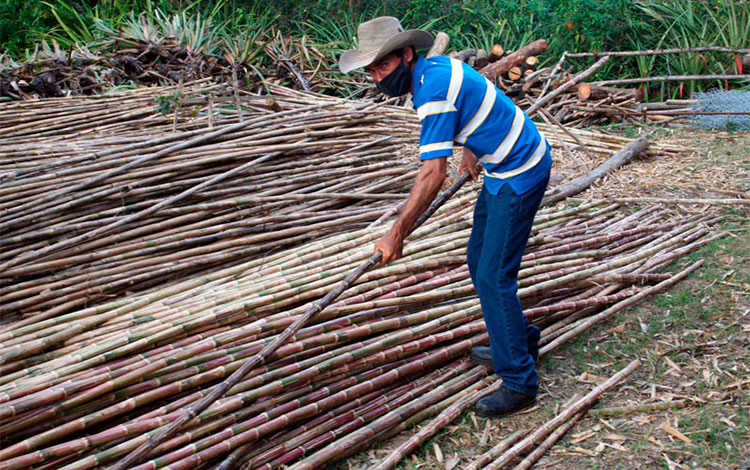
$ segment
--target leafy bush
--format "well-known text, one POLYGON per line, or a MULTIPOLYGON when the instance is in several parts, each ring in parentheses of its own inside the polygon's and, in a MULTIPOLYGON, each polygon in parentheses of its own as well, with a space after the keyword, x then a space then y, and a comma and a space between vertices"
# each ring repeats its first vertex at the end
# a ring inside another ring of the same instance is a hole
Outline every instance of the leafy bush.
POLYGON ((37 0, 0 0, 0 50, 5 50, 18 57, 25 55, 33 48, 36 38, 45 33, 55 26, 56 22, 44 4, 37 0))

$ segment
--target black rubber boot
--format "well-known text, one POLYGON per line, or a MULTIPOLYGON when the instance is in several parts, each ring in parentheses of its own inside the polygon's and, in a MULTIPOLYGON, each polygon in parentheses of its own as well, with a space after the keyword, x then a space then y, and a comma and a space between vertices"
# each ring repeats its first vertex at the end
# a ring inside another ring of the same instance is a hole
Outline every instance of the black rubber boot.
MULTIPOLYGON (((474 364, 483 365, 492 365, 491 347, 483 346, 475 346, 471 348, 470 359, 474 364)), ((539 351, 538 342, 538 337, 533 345, 529 345, 530 352, 536 365, 538 362, 538 355, 539 351)))
POLYGON ((483 398, 478 401, 475 407, 475 411, 480 415, 487 417, 501 417, 526 408, 536 403, 536 396, 532 396, 517 392, 502 386, 499 390, 490 395, 483 398))

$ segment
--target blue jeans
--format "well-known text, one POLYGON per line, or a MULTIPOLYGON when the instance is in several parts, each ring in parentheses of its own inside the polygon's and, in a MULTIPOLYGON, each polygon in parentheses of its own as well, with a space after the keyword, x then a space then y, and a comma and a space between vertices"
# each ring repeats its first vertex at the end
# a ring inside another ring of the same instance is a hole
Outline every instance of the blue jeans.
POLYGON ((533 353, 538 352, 539 328, 528 324, 523 314, 520 300, 517 295, 517 277, 522 256, 526 246, 536 212, 540 204, 548 179, 520 196, 516 194, 509 184, 504 184, 497 196, 491 194, 483 187, 475 206, 473 227, 467 250, 467 262, 472 280, 480 300, 489 336, 494 370, 503 380, 503 385, 512 390, 529 395, 536 395, 538 386, 533 353))

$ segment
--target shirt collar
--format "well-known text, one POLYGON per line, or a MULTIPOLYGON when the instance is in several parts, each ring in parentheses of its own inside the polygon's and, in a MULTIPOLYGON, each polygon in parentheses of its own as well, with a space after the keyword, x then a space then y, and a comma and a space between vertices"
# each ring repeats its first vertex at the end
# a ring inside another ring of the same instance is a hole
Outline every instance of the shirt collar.
MULTIPOLYGON (((424 70, 427 64, 427 62, 423 56, 419 55, 412 74, 413 96, 417 96, 421 89, 422 85, 422 81, 424 70)), ((414 110, 416 107, 414 104, 414 110)))

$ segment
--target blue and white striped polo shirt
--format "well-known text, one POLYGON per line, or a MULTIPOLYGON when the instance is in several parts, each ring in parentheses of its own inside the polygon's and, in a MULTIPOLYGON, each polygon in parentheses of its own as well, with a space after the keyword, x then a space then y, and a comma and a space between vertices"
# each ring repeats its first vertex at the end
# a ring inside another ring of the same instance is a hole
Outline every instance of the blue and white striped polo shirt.
POLYGON ((478 72, 462 62, 442 56, 427 59, 419 56, 413 72, 413 103, 422 124, 420 139, 420 158, 424 160, 452 156, 454 142, 465 146, 479 158, 484 168, 484 185, 492 195, 497 195, 504 182, 508 182, 517 194, 523 194, 546 178, 552 165, 548 143, 528 116, 493 84, 478 72))

